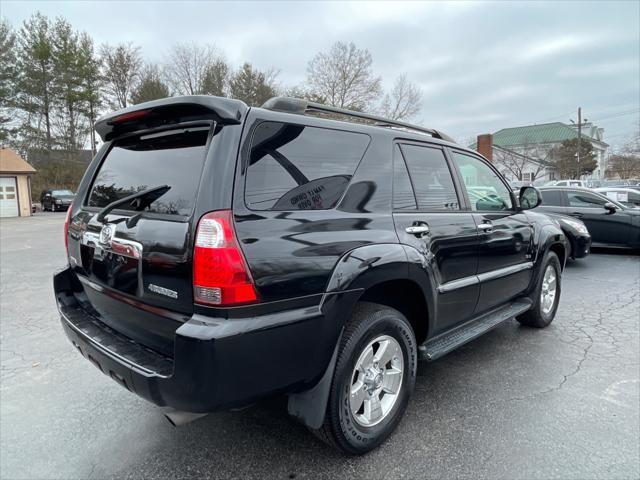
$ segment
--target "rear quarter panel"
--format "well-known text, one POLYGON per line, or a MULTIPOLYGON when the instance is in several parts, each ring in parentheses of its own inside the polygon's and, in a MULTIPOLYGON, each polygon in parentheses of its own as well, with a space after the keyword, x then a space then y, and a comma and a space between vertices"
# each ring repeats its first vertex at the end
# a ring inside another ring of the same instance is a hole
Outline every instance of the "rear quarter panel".
MULTIPOLYGON (((244 191, 246 173, 253 129, 262 121, 279 121, 293 123, 297 120, 290 115, 262 110, 252 110, 249 114, 242 140, 240 157, 236 171, 233 206, 236 231, 262 302, 270 302, 298 297, 320 294, 325 291, 332 273, 340 259, 348 252, 362 246, 377 243, 399 243, 393 227, 390 208, 391 190, 391 142, 385 135, 371 136, 371 141, 342 199, 335 209, 321 210, 265 211, 250 210, 245 204, 244 191)), ((324 128, 329 128, 321 120, 309 117, 300 117, 297 123, 324 128)), ((358 132, 359 127, 355 126, 344 130, 358 132)))

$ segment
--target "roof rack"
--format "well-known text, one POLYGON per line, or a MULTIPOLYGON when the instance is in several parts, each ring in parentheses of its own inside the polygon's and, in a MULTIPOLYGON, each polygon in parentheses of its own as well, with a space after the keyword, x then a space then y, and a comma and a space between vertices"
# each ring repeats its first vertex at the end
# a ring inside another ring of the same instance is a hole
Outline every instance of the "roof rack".
POLYGON ((373 122, 373 126, 404 129, 428 134, 434 138, 440 139, 452 143, 456 143, 454 139, 439 130, 419 126, 378 116, 336 107, 328 106, 318 103, 296 98, 282 97, 273 97, 265 102, 261 107, 266 109, 298 114, 304 115, 315 112, 336 114, 348 117, 363 119, 373 122))

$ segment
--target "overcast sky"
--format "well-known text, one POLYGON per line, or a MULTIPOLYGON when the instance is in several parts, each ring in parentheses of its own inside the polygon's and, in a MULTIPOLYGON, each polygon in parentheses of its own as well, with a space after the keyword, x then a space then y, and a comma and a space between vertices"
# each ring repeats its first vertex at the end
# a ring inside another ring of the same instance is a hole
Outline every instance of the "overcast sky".
POLYGON ((77 29, 89 32, 97 43, 131 41, 140 46, 146 59, 161 62, 174 42, 213 42, 235 66, 246 60, 261 68, 275 67, 281 71, 278 78, 283 87, 303 83, 308 62, 317 51, 326 50, 336 41, 350 41, 372 52, 375 72, 381 76, 386 89, 391 87, 396 76, 405 71, 423 90, 423 109, 414 121, 443 130, 460 140, 508 127, 575 119, 578 105, 583 108, 583 115, 605 129, 605 141, 616 147, 637 130, 640 117, 640 2, 520 2, 510 1, 485 3, 359 2, 204 2, 152 1, 140 2, 22 1, 1 0, 0 13, 15 27, 37 10, 51 17, 62 15, 77 29))

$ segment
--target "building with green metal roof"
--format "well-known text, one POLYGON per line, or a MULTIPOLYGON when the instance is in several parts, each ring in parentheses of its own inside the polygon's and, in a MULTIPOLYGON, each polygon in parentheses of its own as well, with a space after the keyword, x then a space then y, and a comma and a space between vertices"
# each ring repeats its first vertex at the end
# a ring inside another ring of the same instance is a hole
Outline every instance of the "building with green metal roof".
MULTIPOLYGON (((549 157, 551 150, 561 145, 563 141, 578 138, 577 126, 569 125, 559 122, 549 123, 507 128, 502 129, 492 134, 492 141, 494 153, 494 162, 510 180, 531 180, 543 178, 547 180, 555 180, 555 171, 549 164, 549 157), (517 174, 512 170, 515 163, 517 174), (526 178, 512 178, 518 176, 526 178), (526 157, 527 161, 522 160, 526 157)), ((589 123, 582 125, 581 137, 588 140, 592 143, 598 164, 590 178, 603 178, 606 170, 606 152, 608 144, 603 141, 604 129, 589 123)), ((476 148, 475 142, 470 148, 476 148)))

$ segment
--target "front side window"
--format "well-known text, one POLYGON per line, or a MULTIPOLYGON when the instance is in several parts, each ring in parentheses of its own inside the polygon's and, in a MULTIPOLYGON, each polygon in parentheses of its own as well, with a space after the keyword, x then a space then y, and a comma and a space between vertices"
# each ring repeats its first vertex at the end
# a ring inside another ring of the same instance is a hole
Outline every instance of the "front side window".
POLYGON ((365 134, 276 122, 263 122, 256 129, 253 136, 245 187, 245 202, 251 210, 309 210, 334 208, 342 197, 370 141, 369 136, 365 134))
POLYGON ((576 191, 569 191, 568 194, 569 205, 572 207, 576 207, 589 208, 587 207, 599 208, 609 201, 605 198, 592 194, 588 192, 576 191))
POLYGON ((469 199, 472 211, 489 211, 512 210, 512 202, 509 190, 496 173, 487 165, 482 161, 474 157, 453 151, 453 157, 454 161, 457 165, 463 179, 469 199))
POLYGON ((419 209, 430 210, 459 210, 459 205, 451 173, 448 167, 444 154, 441 149, 406 144, 401 146, 408 169, 419 209))

